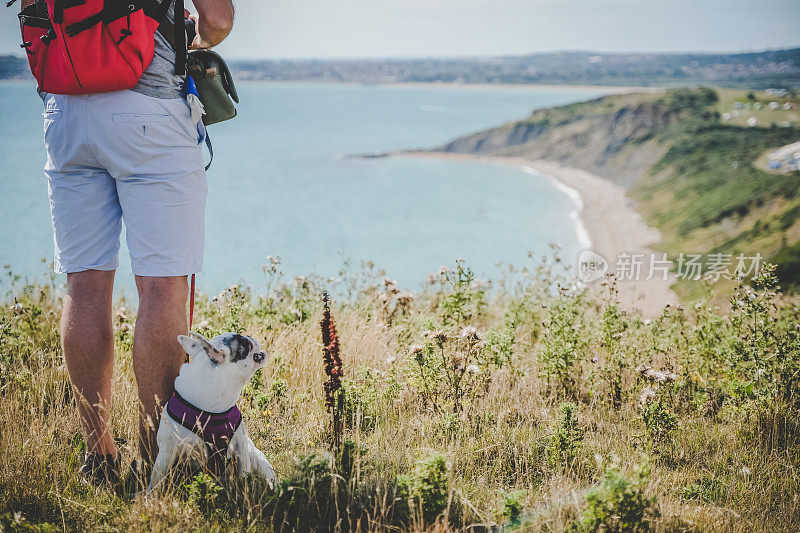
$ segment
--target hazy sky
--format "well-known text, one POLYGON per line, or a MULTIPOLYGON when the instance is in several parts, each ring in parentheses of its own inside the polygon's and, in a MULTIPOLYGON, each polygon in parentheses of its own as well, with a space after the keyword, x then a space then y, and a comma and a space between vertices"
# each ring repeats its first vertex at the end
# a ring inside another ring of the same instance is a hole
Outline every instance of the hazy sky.
MULTIPOLYGON (((398 57, 521 54, 533 52, 576 49, 606 51, 747 51, 800 45, 800 0, 238 0, 236 27, 220 51, 230 57, 298 58, 315 57, 398 57)), ((0 53, 20 53, 16 18, 10 9, 0 12, 0 53)))

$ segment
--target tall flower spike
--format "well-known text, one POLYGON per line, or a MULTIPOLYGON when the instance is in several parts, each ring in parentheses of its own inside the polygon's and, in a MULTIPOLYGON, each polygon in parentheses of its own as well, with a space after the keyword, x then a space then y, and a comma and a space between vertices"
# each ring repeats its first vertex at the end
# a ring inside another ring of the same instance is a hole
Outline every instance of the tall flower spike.
POLYGON ((334 320, 331 316, 328 293, 324 291, 323 296, 324 308, 323 317, 320 323, 323 346, 323 360, 325 367, 326 380, 324 384, 325 401, 328 412, 332 414, 334 445, 338 449, 342 430, 342 413, 344 405, 344 398, 341 381, 343 375, 342 362, 340 356, 340 344, 334 320))

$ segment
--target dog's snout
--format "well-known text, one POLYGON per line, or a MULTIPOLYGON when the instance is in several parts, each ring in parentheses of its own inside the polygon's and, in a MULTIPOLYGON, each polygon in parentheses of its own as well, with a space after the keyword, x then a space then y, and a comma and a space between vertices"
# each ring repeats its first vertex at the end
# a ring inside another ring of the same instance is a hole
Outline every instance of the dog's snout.
POLYGON ((263 362, 266 358, 266 353, 262 351, 258 352, 254 352, 253 357, 254 362, 259 363, 263 362))

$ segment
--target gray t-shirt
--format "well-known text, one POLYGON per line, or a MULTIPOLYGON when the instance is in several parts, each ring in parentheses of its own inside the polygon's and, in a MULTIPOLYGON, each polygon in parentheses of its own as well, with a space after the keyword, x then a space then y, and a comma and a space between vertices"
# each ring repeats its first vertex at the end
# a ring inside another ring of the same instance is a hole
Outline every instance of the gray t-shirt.
MULTIPOLYGON (((155 32, 155 38, 154 55, 152 61, 145 70, 139 81, 131 90, 148 96, 165 99, 181 98, 183 94, 183 88, 185 81, 185 76, 174 75, 175 61, 175 51, 160 32, 155 32)), ((174 1, 168 11, 169 20, 174 20, 174 1)))

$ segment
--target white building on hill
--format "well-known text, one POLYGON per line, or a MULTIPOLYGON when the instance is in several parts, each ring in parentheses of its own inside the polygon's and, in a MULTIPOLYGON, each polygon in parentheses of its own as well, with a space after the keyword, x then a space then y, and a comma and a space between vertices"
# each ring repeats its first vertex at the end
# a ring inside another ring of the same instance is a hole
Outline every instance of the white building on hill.
POLYGON ((774 169, 784 169, 788 171, 793 171, 800 170, 800 141, 786 145, 772 152, 768 157, 769 160, 768 167, 774 169))

